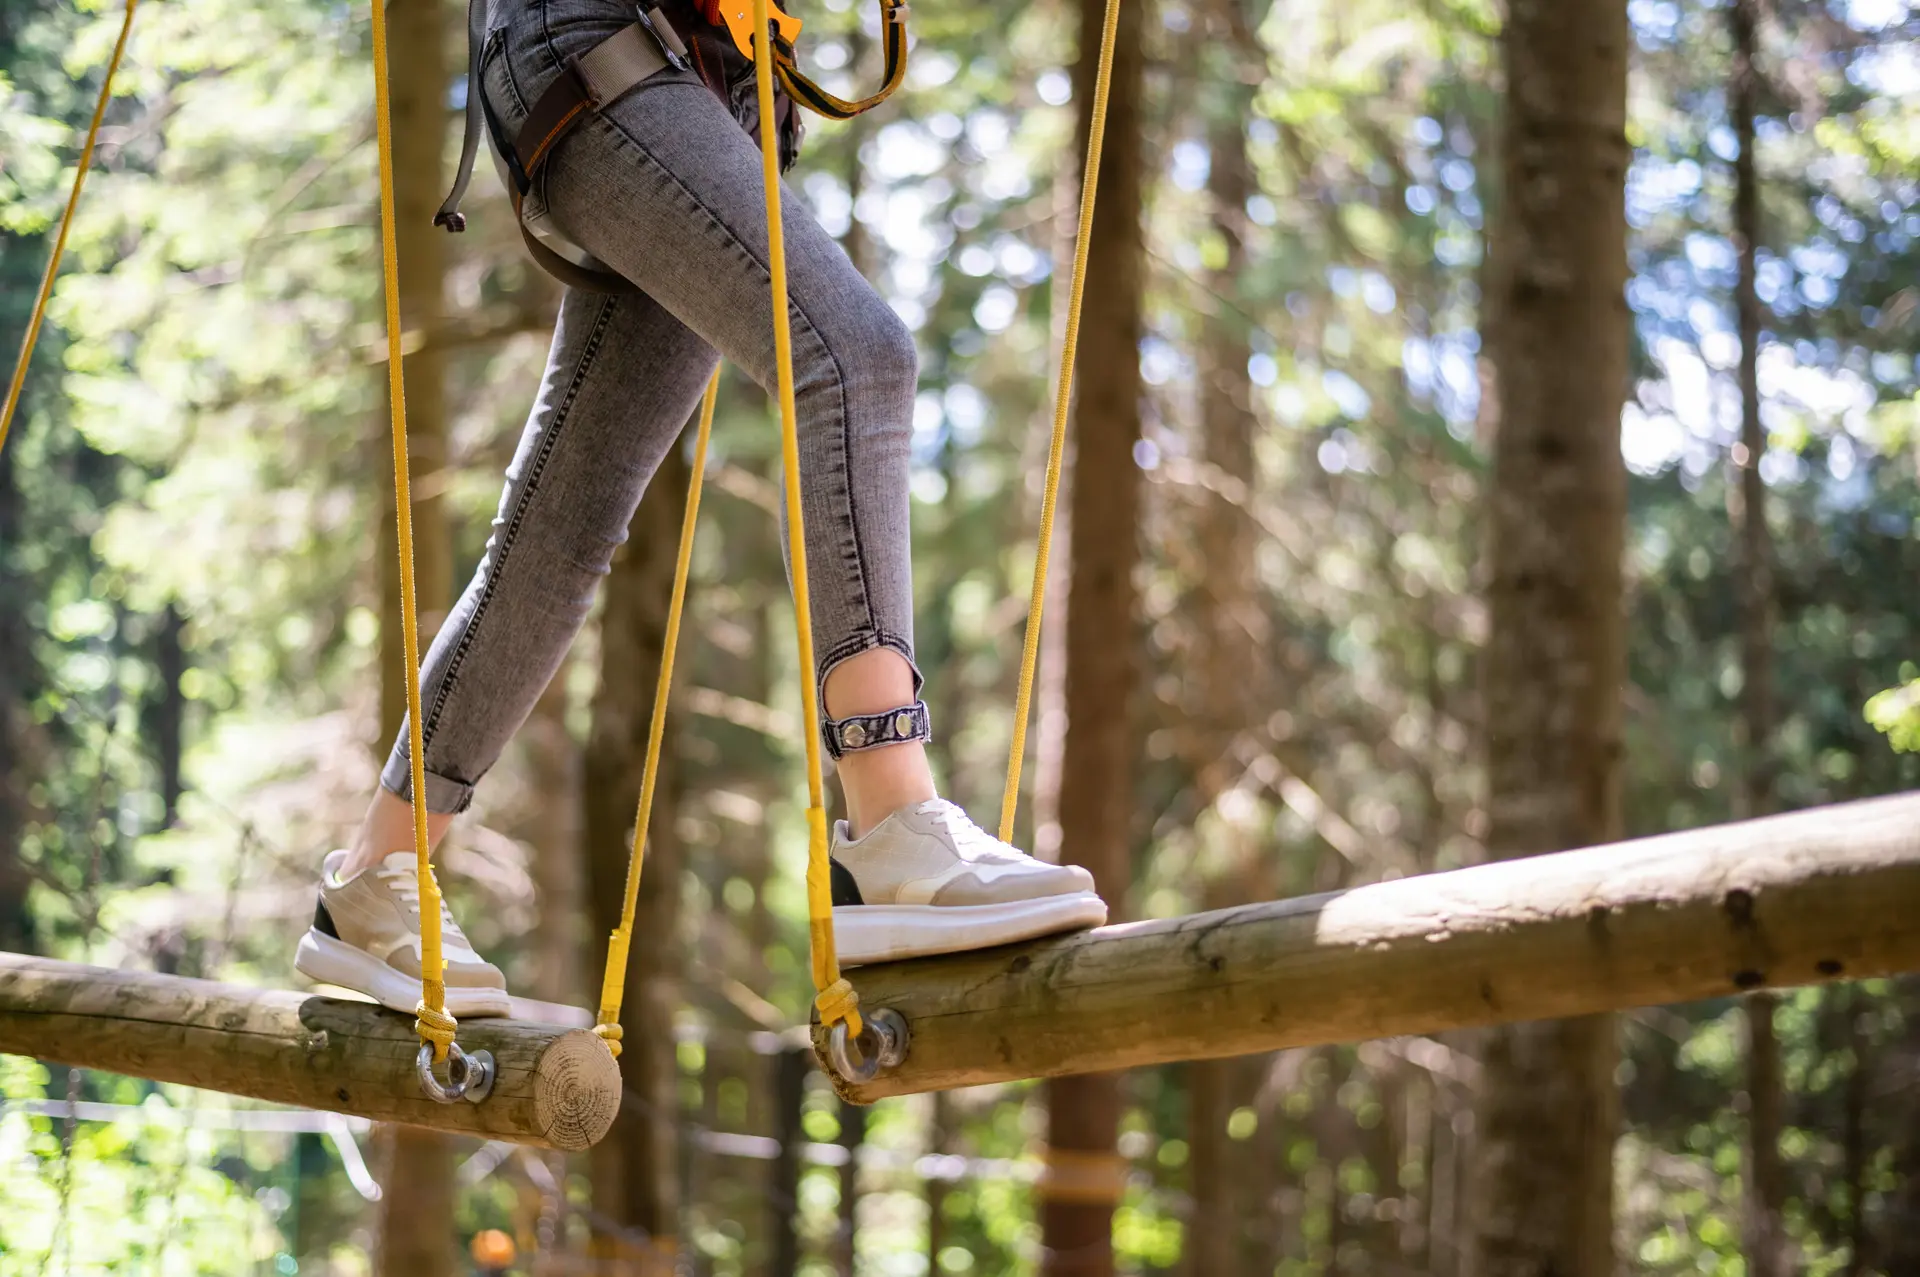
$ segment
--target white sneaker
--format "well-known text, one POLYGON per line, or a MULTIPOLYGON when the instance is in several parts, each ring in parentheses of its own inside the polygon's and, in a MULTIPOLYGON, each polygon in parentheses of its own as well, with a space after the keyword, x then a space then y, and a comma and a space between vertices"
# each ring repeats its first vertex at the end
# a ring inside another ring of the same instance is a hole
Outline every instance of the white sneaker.
MULTIPOLYGON (((349 853, 340 849, 326 856, 313 925, 298 943, 295 968, 315 981, 341 986, 364 994, 397 1011, 412 1014, 421 997, 420 904, 414 852, 393 852, 374 868, 342 880, 337 872, 349 853)), ((456 1017, 509 1015, 510 1002, 502 972, 476 954, 443 901, 440 913, 447 1011, 456 1017)))
POLYGON ((936 799, 899 809, 858 840, 849 840, 846 822, 836 823, 831 854, 836 951, 840 962, 848 966, 989 947, 1057 932, 1099 926, 1107 920, 1107 906, 1095 892, 1092 877, 1083 867, 1043 863, 980 830, 961 808, 943 799, 936 799))

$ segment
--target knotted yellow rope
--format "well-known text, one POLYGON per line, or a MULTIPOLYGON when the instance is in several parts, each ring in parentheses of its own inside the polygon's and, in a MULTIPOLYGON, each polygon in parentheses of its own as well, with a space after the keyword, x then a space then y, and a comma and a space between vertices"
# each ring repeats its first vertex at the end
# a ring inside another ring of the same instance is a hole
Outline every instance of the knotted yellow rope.
POLYGON ((1034 572, 1014 716, 1013 736, 998 830, 1001 841, 1012 841, 1041 634, 1046 584, 1064 452, 1082 301, 1088 262, 1120 4, 1120 0, 1107 0, 1090 114, 1088 144, 1080 194, 1078 226, 1039 529, 1034 572))
POLYGON ((434 1047, 434 1060, 444 1059, 455 1038, 458 1022, 446 1011, 441 928, 441 894, 431 868, 426 800, 419 653, 408 453, 403 376, 403 341, 399 296, 386 26, 383 0, 373 0, 371 11, 384 294, 389 381, 389 399, 395 488, 409 738, 411 792, 421 928, 422 997, 416 1008, 415 1032, 434 1047))
POLYGON ((444 1058, 455 1040, 457 1032, 457 1021, 451 1014, 428 1002, 444 1004, 444 981, 423 981, 423 997, 416 1007, 415 1030, 422 1040, 433 1044, 436 1060, 444 1058))
POLYGON ((36 298, 0 416, 0 449, 4 447, 23 389, 28 367, 43 321, 45 312, 67 241, 82 187, 89 171, 105 111, 110 100, 112 84, 128 42, 137 0, 126 0, 122 26, 105 70, 96 104, 77 164, 76 173, 36 298))
POLYGON ((649 826, 663 744, 667 710, 688 579, 710 434, 715 411, 720 375, 717 366, 709 381, 701 407, 669 607, 644 762, 621 920, 611 935, 595 1032, 601 1036, 616 1059, 621 1054, 620 1014, 649 826))
POLYGON ((773 92, 774 58, 767 55, 770 15, 767 0, 754 0, 755 63, 769 250, 769 267, 786 503, 788 544, 796 617, 803 709, 802 721, 808 796, 809 853, 807 875, 811 969, 821 1020, 828 1027, 844 1020, 850 1034, 858 1036, 862 1028, 857 996, 840 975, 834 945, 827 833, 820 760, 818 695, 803 526, 794 383, 778 155, 778 131, 773 92))

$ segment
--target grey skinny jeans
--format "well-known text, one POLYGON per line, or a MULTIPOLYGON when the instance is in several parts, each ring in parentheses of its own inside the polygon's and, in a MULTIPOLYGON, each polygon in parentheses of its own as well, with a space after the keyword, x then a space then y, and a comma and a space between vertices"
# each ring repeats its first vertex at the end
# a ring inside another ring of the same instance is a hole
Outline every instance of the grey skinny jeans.
MULTIPOLYGON (((762 170, 758 147, 696 74, 668 69, 600 112, 588 114, 554 150, 534 193, 567 235, 642 290, 619 296, 566 291, 544 377, 512 463, 484 558, 425 657, 421 678, 428 809, 460 812, 560 666, 653 473, 681 433, 722 355, 772 393, 775 379, 762 170)), ((915 345, 907 329, 788 186, 783 196, 806 545, 818 680, 848 657, 881 647, 913 660, 909 547, 909 441, 917 371, 915 345)), ((633 7, 613 0, 496 0, 482 68, 486 100, 511 134, 565 62, 633 21, 633 7)), ((411 796, 408 733, 404 725, 381 776, 386 790, 411 796)))

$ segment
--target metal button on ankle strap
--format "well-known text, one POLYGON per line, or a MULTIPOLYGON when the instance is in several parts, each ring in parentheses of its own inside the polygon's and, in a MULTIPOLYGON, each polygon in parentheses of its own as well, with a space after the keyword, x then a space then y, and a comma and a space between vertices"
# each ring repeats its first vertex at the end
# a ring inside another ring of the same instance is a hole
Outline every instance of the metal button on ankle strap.
POLYGON ((843 745, 847 748, 858 749, 864 746, 867 742, 867 734, 863 725, 859 722, 854 722, 847 725, 842 734, 843 745))

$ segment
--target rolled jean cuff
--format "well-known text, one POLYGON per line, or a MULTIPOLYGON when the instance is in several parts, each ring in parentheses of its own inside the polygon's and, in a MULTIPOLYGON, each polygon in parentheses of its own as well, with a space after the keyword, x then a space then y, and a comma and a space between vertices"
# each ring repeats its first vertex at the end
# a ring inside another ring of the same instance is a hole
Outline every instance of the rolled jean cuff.
MULTIPOLYGON (((427 811, 437 814, 457 814, 465 811, 471 804, 476 786, 428 770, 425 774, 427 811)), ((410 802, 412 794, 410 757, 404 740, 394 748, 382 770, 381 787, 400 798, 410 802)))
POLYGON ((924 678, 915 661, 910 641, 894 635, 874 630, 855 634, 817 660, 818 674, 817 678, 818 710, 823 724, 831 718, 826 707, 826 684, 829 676, 837 666, 854 657, 878 649, 890 650, 901 656, 908 664, 912 676, 913 700, 919 700, 924 683, 924 678))

